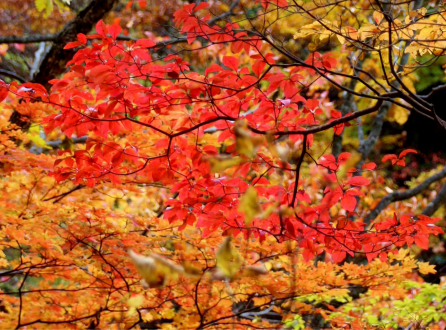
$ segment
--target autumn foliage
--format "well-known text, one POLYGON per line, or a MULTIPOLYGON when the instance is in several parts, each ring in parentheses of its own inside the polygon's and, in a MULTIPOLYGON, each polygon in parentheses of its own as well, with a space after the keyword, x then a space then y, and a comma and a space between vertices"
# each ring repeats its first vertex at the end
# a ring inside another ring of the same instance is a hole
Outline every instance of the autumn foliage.
MULTIPOLYGON (((363 133, 361 120, 379 119, 382 110, 421 112, 432 119, 432 125, 445 125, 428 101, 416 94, 409 82, 421 55, 443 56, 443 32, 436 27, 446 18, 441 10, 429 16, 425 8, 411 3, 365 5, 362 0, 345 6, 364 5, 360 27, 350 16, 341 25, 328 10, 345 14, 344 8, 333 2, 260 1, 251 2, 235 1, 229 9, 223 6, 212 10, 208 2, 186 4, 173 15, 177 39, 146 38, 123 40, 121 24, 98 22, 92 34, 79 33, 64 49, 77 49, 64 74, 49 81, 50 91, 37 82, 0 82, 0 97, 5 114, 1 117, 0 156, 2 179, 0 253, 1 282, 0 320, 8 328, 201 328, 371 328, 384 319, 402 324, 409 319, 393 319, 380 309, 381 319, 368 319, 369 312, 351 306, 372 306, 371 298, 381 299, 378 308, 385 308, 385 296, 398 300, 408 295, 402 283, 409 279, 422 282, 415 270, 423 274, 436 273, 433 265, 416 259, 409 251, 429 250, 429 237, 443 235, 438 218, 413 205, 391 206, 377 218, 369 216, 372 210, 383 210, 378 202, 388 193, 385 169, 398 170, 418 153, 412 149, 399 150, 397 154, 382 154, 372 161, 363 136, 358 147, 335 153, 335 141, 354 129, 363 133), (296 24, 291 17, 303 17, 289 41, 279 41, 275 29, 288 36, 278 25, 296 24), (329 100, 330 86, 345 91, 344 105, 329 100), (11 123, 7 114, 17 112, 28 127, 11 123), (307 44, 307 52, 296 52, 295 43, 307 44), (199 61, 198 56, 216 56, 214 61, 199 61), (404 49, 392 49, 397 42, 406 43, 404 49), (439 40, 423 42, 427 34, 439 40)), ((145 8, 144 0, 127 4, 145 8)))

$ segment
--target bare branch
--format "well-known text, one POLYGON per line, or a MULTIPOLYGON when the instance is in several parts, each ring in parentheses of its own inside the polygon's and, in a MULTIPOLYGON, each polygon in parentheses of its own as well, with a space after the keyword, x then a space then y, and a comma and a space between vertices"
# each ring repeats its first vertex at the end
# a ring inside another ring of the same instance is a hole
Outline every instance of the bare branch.
POLYGON ((6 76, 13 79, 17 80, 22 83, 24 83, 28 81, 23 77, 14 72, 8 70, 2 69, 0 69, 0 75, 6 76))
POLYGON ((430 203, 428 205, 422 213, 422 214, 427 216, 431 216, 438 210, 441 205, 445 205, 446 203, 446 184, 444 184, 440 191, 434 200, 430 203))
MULTIPOLYGON (((430 177, 424 181, 416 187, 412 189, 404 191, 400 191, 394 192, 385 196, 378 204, 364 219, 364 221, 369 222, 376 218, 382 210, 383 210, 389 205, 394 202, 404 200, 415 196, 423 191, 429 187, 429 185, 446 177, 446 166, 441 171, 434 175, 430 177)), ((446 199, 446 186, 445 184, 435 200, 431 203, 428 206, 423 212, 422 214, 429 215, 434 213, 438 208, 440 203, 446 199), (438 199, 436 203, 433 202, 438 199)))
POLYGON ((427 95, 420 96, 420 98, 429 99, 433 97, 434 95, 435 94, 444 90, 446 90, 446 85, 442 85, 432 88, 432 91, 427 95))
POLYGON ((0 43, 11 44, 11 43, 26 44, 30 43, 47 42, 53 42, 57 40, 58 36, 57 32, 56 34, 37 35, 23 36, 16 36, 0 37, 0 43))

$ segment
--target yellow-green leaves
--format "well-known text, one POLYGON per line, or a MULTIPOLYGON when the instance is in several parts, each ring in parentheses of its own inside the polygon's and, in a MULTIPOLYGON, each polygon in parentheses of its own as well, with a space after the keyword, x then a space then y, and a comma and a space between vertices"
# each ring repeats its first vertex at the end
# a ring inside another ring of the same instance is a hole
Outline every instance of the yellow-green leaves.
POLYGON ((53 1, 51 0, 35 0, 35 4, 36 8, 39 12, 45 11, 44 14, 44 16, 45 18, 49 16, 52 12, 54 7, 53 6, 53 1))
POLYGON ((241 198, 238 208, 239 211, 245 214, 245 225, 249 226, 252 222, 257 214, 261 213, 261 208, 259 203, 258 198, 257 192, 255 188, 251 186, 246 190, 244 194, 241 198))
POLYGON ((226 278, 232 279, 238 271, 242 265, 243 260, 238 251, 233 247, 231 237, 227 237, 223 243, 219 248, 217 252, 216 257, 217 268, 226 278))
MULTIPOLYGON (((39 12, 45 11, 44 13, 44 17, 47 18, 52 12, 54 8, 53 1, 53 0, 35 0, 35 4, 36 8, 39 12)), ((69 5, 71 1, 72 0, 54 0, 54 1, 58 7, 60 9, 64 9, 65 5, 69 5)))

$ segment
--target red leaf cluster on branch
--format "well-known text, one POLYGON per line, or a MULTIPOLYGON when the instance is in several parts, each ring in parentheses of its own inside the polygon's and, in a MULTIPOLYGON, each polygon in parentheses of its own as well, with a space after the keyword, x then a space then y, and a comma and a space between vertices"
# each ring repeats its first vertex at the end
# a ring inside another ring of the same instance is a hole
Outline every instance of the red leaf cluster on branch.
MULTIPOLYGON (((50 95, 40 84, 0 85, 0 100, 5 98, 5 87, 28 102, 38 99, 53 106, 61 112, 45 118, 46 133, 59 128, 69 137, 90 135, 84 149, 61 152, 53 174, 58 181, 69 180, 90 186, 103 181, 157 182, 171 187, 171 193, 178 193, 178 198, 169 201, 164 217, 172 222, 177 221, 203 228, 204 236, 222 227, 226 234, 264 237, 271 234, 278 240, 298 240, 305 258, 309 259, 325 250, 338 262, 363 250, 371 258, 378 256, 385 258, 388 249, 414 243, 425 249, 428 235, 442 232, 429 217, 397 217, 369 226, 360 221, 353 221, 359 198, 364 195, 360 188, 369 185, 370 180, 347 168, 347 179, 339 174, 351 155, 343 152, 337 159, 331 155, 324 156, 317 165, 320 171, 327 171, 323 198, 319 201, 310 199, 300 172, 303 162, 314 140, 309 130, 319 126, 321 131, 333 128, 338 135, 348 123, 336 110, 323 111, 318 100, 304 98, 300 92, 311 84, 316 73, 335 68, 336 60, 328 54, 313 53, 304 63, 287 66, 277 64, 274 54, 264 51, 262 36, 249 36, 232 22, 224 26, 210 25, 210 15, 198 16, 208 3, 187 5, 175 14, 175 22, 190 44, 199 38, 215 46, 229 42, 233 53, 242 53, 249 58, 250 65, 241 66, 238 56, 224 56, 221 64, 215 63, 206 68, 203 74, 191 70, 189 63, 176 54, 159 59, 152 55, 158 46, 153 40, 143 39, 133 42, 117 42, 121 30, 118 25, 107 26, 101 21, 96 25, 97 34, 86 36, 79 33, 78 40, 69 44, 65 48, 81 47, 69 64, 69 71, 60 79, 53 79, 50 95), (253 221, 248 224, 240 207, 240 198, 250 186, 255 188, 261 203, 253 221), (225 150, 205 141, 211 139, 208 129, 216 129, 219 142, 225 141, 225 150), (338 203, 347 212, 347 216, 332 217, 329 210, 338 203), (277 173, 284 178, 280 184, 269 178, 277 173), (129 135, 125 145, 119 143, 119 136, 129 135), (276 91, 283 93, 283 100, 272 96, 276 91), (286 145, 279 141, 281 137, 288 137, 286 145), (217 171, 211 164, 219 164, 217 171)), ((371 171, 377 166, 372 163, 363 166, 363 170, 371 171)), ((383 160, 393 160, 397 157, 386 156, 383 160)))

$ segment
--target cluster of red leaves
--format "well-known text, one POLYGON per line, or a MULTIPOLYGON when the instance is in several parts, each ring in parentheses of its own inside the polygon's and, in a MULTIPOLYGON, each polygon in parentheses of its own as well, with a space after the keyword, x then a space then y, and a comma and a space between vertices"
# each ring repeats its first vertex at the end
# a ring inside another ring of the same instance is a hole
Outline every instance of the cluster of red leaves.
MULTIPOLYGON (((170 200, 164 216, 171 222, 183 220, 183 226, 192 225, 202 228, 205 237, 220 227, 227 234, 254 235, 262 240, 268 233, 280 241, 297 239, 307 260, 326 250, 338 263, 358 251, 364 251, 371 259, 379 255, 384 259, 389 248, 414 243, 425 248, 428 235, 442 233, 431 218, 405 216, 369 227, 361 221, 353 221, 362 189, 370 183, 359 171, 349 170, 347 181, 337 175, 341 165, 351 157, 346 152, 337 159, 328 154, 318 164, 320 170, 328 169, 322 200, 311 200, 299 180, 299 170, 307 149, 312 146, 313 137, 306 129, 340 118, 340 113, 334 110, 323 112, 318 100, 304 98, 299 93, 315 73, 335 67, 337 61, 328 54, 313 53, 305 62, 284 68, 278 65, 273 54, 260 52, 263 42, 259 37, 236 31, 239 26, 229 22, 223 27, 210 24, 210 15, 200 17, 196 14, 206 8, 207 2, 199 5, 191 4, 176 12, 174 21, 190 43, 200 37, 214 44, 229 43, 233 53, 244 52, 252 65, 241 67, 237 56, 224 56, 221 65, 215 63, 206 68, 204 75, 189 70, 189 63, 176 55, 170 55, 161 60, 152 56, 158 45, 149 39, 123 43, 116 40, 122 29, 116 24, 107 27, 101 20, 96 27, 97 34, 87 36, 79 33, 78 40, 69 44, 65 48, 82 47, 69 63, 70 71, 61 78, 50 81, 53 86, 50 94, 40 85, 32 84, 0 86, 1 96, 5 98, 5 88, 28 101, 40 99, 61 111, 45 118, 46 132, 59 128, 69 137, 90 134, 85 149, 61 152, 53 173, 57 181, 70 180, 92 186, 104 180, 119 183, 123 180, 157 182, 170 187, 179 198, 170 200), (251 185, 262 201, 261 211, 249 227, 245 222, 245 214, 239 210, 239 199, 251 185), (288 136, 292 148, 304 147, 298 166, 285 157, 271 151, 280 136, 288 136), (224 154, 240 158, 225 175, 217 176, 212 172, 209 159, 224 154), (218 141, 225 144, 225 149, 205 142, 210 128, 219 131, 218 141), (330 216, 330 208, 339 203, 349 214, 335 218, 330 216), (278 183, 270 178, 277 172, 283 173, 286 183, 278 183), (122 135, 134 136, 122 146, 118 141, 122 135), (283 93, 283 99, 276 99, 271 96, 277 89, 283 93), (248 173, 254 174, 255 180, 247 180, 248 173), (262 140, 261 136, 269 136, 273 141, 262 140), (267 217, 261 214, 273 208, 267 217), (87 46, 89 38, 93 45, 87 46)), ((405 154, 411 150, 402 153, 399 158, 387 156, 382 160, 395 159, 402 166, 405 154)), ((331 126, 338 135, 345 123, 331 126)), ((366 164, 362 170, 373 171, 375 164, 366 164)))

